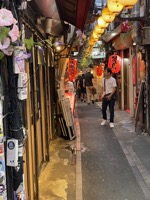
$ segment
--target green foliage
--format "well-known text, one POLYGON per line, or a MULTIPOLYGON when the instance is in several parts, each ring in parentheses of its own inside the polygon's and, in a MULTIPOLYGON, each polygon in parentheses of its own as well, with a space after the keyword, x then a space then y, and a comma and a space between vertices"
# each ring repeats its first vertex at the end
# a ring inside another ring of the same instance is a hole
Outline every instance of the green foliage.
POLYGON ((1 41, 6 38, 7 38, 8 34, 10 30, 10 28, 6 27, 0 27, 0 41, 1 41))
POLYGON ((4 57, 4 53, 0 51, 0 60, 4 57))
POLYGON ((33 47, 34 43, 33 37, 28 38, 30 39, 25 39, 24 42, 27 49, 29 50, 33 47))

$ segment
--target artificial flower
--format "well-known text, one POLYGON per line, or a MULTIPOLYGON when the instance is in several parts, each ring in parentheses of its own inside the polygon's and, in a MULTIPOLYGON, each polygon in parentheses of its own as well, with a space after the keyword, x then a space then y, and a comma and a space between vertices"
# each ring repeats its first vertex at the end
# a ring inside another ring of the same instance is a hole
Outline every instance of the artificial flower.
POLYGON ((11 38, 12 42, 14 42, 18 39, 19 35, 19 31, 18 26, 14 24, 12 29, 9 33, 9 35, 11 38))
POLYGON ((3 50, 9 47, 10 43, 10 38, 7 37, 7 38, 1 41, 0 42, 0 50, 3 50))
POLYGON ((8 56, 11 56, 14 50, 13 46, 9 46, 8 48, 2 50, 3 53, 8 56))
POLYGON ((4 8, 0 9, 0 26, 8 26, 12 25, 15 21, 14 22, 14 18, 11 12, 11 11, 8 10, 4 8))

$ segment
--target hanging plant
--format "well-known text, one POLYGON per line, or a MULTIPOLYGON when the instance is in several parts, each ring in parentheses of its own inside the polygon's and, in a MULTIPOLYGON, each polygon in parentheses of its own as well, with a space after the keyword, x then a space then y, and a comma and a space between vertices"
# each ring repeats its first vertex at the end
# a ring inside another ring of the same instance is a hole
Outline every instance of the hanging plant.
POLYGON ((14 46, 16 46, 16 43, 19 37, 19 29, 17 24, 17 20, 13 17, 13 15, 11 11, 4 8, 3 8, 1 9, 0 10, 0 59, 2 59, 5 55, 10 56, 11 56, 14 50, 14 46))

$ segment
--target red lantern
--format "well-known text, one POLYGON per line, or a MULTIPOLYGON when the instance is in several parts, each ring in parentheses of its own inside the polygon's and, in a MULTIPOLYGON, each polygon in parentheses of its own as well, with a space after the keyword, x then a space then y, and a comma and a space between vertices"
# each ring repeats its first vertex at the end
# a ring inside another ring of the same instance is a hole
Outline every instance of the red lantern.
POLYGON ((110 56, 108 60, 108 67, 112 69, 112 73, 118 73, 120 71, 121 67, 121 57, 116 54, 114 54, 110 56))
POLYGON ((134 56, 132 60, 132 76, 133 74, 132 78, 132 82, 135 86, 137 82, 137 56, 134 56))
POLYGON ((68 66, 68 70, 69 80, 72 81, 75 79, 77 72, 77 60, 75 59, 73 60, 69 60, 68 66))
POLYGON ((102 74, 102 66, 96 66, 96 74, 97 76, 101 76, 102 74))

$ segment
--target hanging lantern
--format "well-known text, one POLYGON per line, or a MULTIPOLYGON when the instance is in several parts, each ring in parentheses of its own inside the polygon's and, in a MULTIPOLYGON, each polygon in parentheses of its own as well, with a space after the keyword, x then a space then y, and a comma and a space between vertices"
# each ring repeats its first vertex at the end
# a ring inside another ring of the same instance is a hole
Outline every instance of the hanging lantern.
POLYGON ((108 60, 108 68, 111 68, 113 74, 114 73, 118 73, 120 71, 121 67, 121 57, 116 54, 114 54, 110 56, 108 60))
POLYGON ((101 28, 106 28, 109 24, 105 21, 104 20, 101 15, 98 19, 98 26, 101 28))
POLYGON ((119 0, 117 1, 121 4, 126 8, 131 8, 139 1, 137 0, 119 0))
POLYGON ((94 41, 90 40, 89 39, 88 43, 90 46, 95 44, 95 41, 93 40, 94 41))
POLYGON ((94 32, 93 31, 92 36, 94 39, 99 39, 100 35, 98 33, 94 32))
POLYGON ((77 60, 75 59, 71 60, 69 60, 68 66, 68 70, 69 80, 72 81, 75 79, 77 72, 77 60))
POLYGON ((115 19, 115 13, 112 13, 106 6, 102 11, 102 17, 105 22, 110 23, 115 19))
POLYGON ((120 0, 107 0, 107 4, 108 8, 112 13, 119 14, 122 10, 124 6, 118 1, 120 0))
POLYGON ((100 77, 102 74, 102 66, 96 66, 96 75, 100 77))
POLYGON ((90 38, 88 42, 89 45, 92 45, 96 43, 98 39, 90 38))
POLYGON ((105 29, 100 28, 98 25, 96 25, 94 31, 95 32, 99 34, 103 34, 105 30, 105 29))

